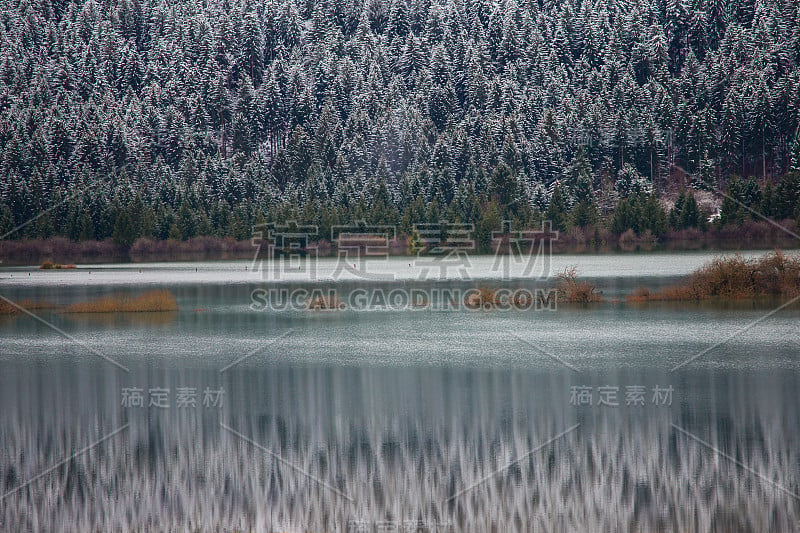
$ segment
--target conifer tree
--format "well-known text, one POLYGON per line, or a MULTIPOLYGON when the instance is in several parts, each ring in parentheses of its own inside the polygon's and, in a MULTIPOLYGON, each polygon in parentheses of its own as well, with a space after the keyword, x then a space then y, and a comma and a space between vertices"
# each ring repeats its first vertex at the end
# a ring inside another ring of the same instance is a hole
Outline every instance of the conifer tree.
POLYGON ((545 215, 545 219, 551 222, 553 229, 560 231, 566 231, 567 227, 566 221, 567 221, 566 215, 568 210, 566 202, 563 197, 560 186, 556 184, 550 199, 545 215))

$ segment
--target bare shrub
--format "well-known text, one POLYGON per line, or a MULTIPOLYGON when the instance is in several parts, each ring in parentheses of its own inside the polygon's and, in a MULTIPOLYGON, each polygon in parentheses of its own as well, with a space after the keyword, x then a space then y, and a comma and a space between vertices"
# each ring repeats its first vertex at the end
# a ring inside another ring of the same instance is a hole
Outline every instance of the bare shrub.
POLYGON ((596 292, 596 288, 594 285, 584 281, 579 281, 577 277, 577 268, 574 266, 566 268, 562 273, 557 275, 557 283, 558 299, 560 302, 573 303, 590 303, 602 301, 602 296, 596 292))
POLYGON ((627 297, 627 301, 640 301, 657 300, 662 301, 701 300, 713 298, 728 299, 743 299, 770 296, 795 296, 800 294, 800 257, 787 255, 779 250, 756 259, 745 259, 738 255, 728 257, 716 258, 689 276, 683 284, 667 287, 658 291, 638 288, 627 297))

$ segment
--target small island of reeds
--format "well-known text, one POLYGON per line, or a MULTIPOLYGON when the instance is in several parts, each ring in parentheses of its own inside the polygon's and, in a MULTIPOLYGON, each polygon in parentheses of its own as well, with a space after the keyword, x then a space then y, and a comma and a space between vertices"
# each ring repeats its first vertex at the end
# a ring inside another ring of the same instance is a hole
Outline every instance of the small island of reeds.
POLYGON ((77 267, 73 264, 65 264, 67 265, 57 263, 47 260, 40 265, 39 269, 44 270, 57 270, 70 269, 74 269, 77 267))
POLYGON ((165 312, 178 310, 178 305, 174 295, 169 290, 153 290, 137 296, 123 294, 106 296, 85 302, 75 303, 67 306, 62 310, 66 313, 104 313, 127 312, 165 312))
POLYGON ((167 290, 160 289, 151 291, 138 295, 123 294, 109 295, 83 302, 79 302, 67 305, 58 305, 47 301, 31 300, 23 300, 14 304, 6 300, 0 300, 0 315, 16 315, 25 311, 32 311, 51 310, 64 313, 120 313, 143 312, 170 312, 178 310, 178 304, 173 294, 167 290))
POLYGON ((602 295, 596 291, 596 287, 592 284, 588 282, 578 280, 576 267, 571 267, 566 269, 557 276, 557 283, 556 287, 558 296, 558 301, 568 303, 590 303, 601 302, 603 299, 602 295))
POLYGON ((630 302, 665 301, 695 301, 713 299, 729 300, 738 299, 751 299, 765 297, 795 297, 800 295, 800 256, 786 254, 781 251, 776 251, 759 258, 745 259, 738 255, 727 257, 716 258, 689 276, 685 282, 658 290, 639 287, 625 299, 630 302))
POLYGON ((306 302, 306 309, 314 311, 335 311, 344 309, 344 305, 338 297, 334 294, 322 295, 314 296, 306 302))
MULTIPOLYGON (((482 286, 468 292, 464 300, 464 304, 467 309, 483 309, 487 310, 508 308, 509 305, 521 309, 529 309, 537 296, 532 292, 521 291, 510 294, 505 290, 482 286)), ((555 289, 558 303, 579 304, 597 303, 604 301, 602 294, 598 292, 596 286, 589 282, 578 280, 577 267, 569 267, 556 276, 556 285, 555 289)))

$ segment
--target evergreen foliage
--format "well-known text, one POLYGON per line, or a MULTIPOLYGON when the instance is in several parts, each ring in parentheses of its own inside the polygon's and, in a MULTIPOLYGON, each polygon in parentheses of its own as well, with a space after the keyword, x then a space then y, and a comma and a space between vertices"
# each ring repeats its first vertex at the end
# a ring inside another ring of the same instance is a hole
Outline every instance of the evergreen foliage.
MULTIPOLYGON (((598 199, 606 181, 615 186, 623 212, 613 215, 612 228, 663 232, 657 213, 635 214, 659 203, 648 193, 679 189, 688 175, 694 187, 712 189, 727 183, 732 197, 745 194, 747 206, 761 206, 776 218, 797 218, 800 193, 800 16, 796 0, 736 3, 713 0, 616 2, 612 0, 583 1, 381 0, 350 2, 307 0, 226 1, 78 0, 53 3, 0 0, 0 232, 9 231, 46 209, 53 210, 13 234, 13 238, 61 235, 74 239, 113 239, 123 247, 140 237, 187 239, 202 234, 246 239, 254 222, 295 219, 325 227, 355 220, 398 224, 410 235, 411 223, 448 217, 488 227, 494 220, 536 221, 543 211, 557 229, 598 224, 609 211, 598 199), (757 176, 763 195, 753 199, 724 177, 734 174, 757 176)), ((702 227, 706 219, 687 190, 668 215, 671 228, 702 227)), ((727 203, 722 212, 725 223, 745 218, 739 208, 727 203)))

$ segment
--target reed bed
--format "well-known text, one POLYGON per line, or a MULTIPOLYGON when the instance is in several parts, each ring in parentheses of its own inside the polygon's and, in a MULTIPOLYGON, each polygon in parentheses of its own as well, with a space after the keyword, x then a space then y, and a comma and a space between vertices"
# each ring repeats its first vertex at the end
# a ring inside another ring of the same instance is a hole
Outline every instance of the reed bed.
POLYGON ((178 310, 178 305, 174 295, 169 290, 153 290, 137 296, 125 294, 106 296, 86 302, 82 302, 69 305, 62 310, 66 313, 104 313, 127 312, 169 312, 178 310))
POLYGON ((70 269, 74 269, 77 267, 73 264, 65 264, 55 263, 51 261, 47 260, 40 265, 39 269, 44 270, 57 270, 70 269))
MULTIPOLYGON (((56 305, 44 300, 22 300, 16 304, 26 310, 44 310, 57 308, 56 305)), ((15 315, 22 312, 18 307, 10 304, 4 300, 0 300, 0 315, 15 315)))
POLYGON ((16 306, 0 299, 0 315, 16 315, 22 313, 19 307, 29 311, 44 310, 54 310, 69 314, 84 313, 97 313, 140 312, 145 313, 154 312, 177 311, 178 307, 177 302, 173 294, 166 290, 155 290, 136 296, 124 294, 107 296, 85 302, 78 302, 66 306, 55 304, 45 300, 20 300, 16 306))
POLYGON ((750 299, 762 297, 794 297, 800 295, 800 256, 785 254, 779 250, 762 257, 754 259, 745 259, 738 255, 716 258, 692 274, 684 283, 655 291, 641 286, 625 298, 632 302, 661 301, 695 301, 711 299, 750 299))

